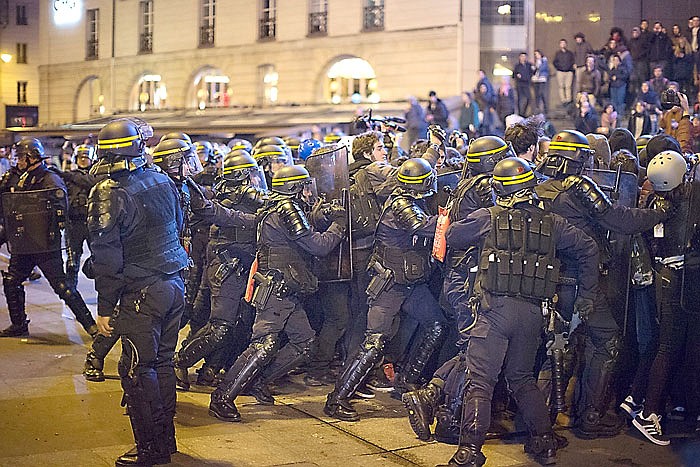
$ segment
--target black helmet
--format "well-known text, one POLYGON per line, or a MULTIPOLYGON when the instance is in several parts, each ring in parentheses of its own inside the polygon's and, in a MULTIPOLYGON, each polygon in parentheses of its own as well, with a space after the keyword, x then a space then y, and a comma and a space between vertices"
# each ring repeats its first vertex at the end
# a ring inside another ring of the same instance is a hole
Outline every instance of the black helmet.
POLYGON ((284 148, 280 146, 276 145, 268 144, 270 145, 263 145, 253 149, 252 155, 260 164, 264 164, 274 162, 280 159, 288 160, 288 155, 284 148))
POLYGON ((496 204, 506 207, 511 207, 517 203, 531 200, 534 196, 532 188, 537 185, 537 180, 533 171, 529 163, 524 159, 517 157, 508 157, 498 162, 493 170, 492 187, 497 196, 496 204))
POLYGON ((280 137, 272 136, 268 136, 258 139, 255 144, 253 148, 257 148, 268 145, 273 145, 281 147, 285 147, 285 142, 280 137))
POLYGON ((21 138, 14 146, 15 157, 26 156, 31 160, 36 161, 47 158, 43 145, 37 138, 21 138))
POLYGON ((636 144, 637 148, 639 164, 643 167, 647 167, 649 160, 648 155, 646 149, 647 143, 654 137, 651 135, 640 135, 636 140, 636 144))
POLYGON ((399 168, 397 178, 399 187, 406 193, 418 198, 426 197, 435 193, 437 189, 437 181, 436 176, 430 164, 425 159, 419 158, 413 158, 405 161, 399 168))
POLYGON ((153 157, 153 163, 170 176, 174 178, 193 175, 201 171, 201 164, 193 149, 193 145, 184 140, 174 139, 164 139, 154 148, 153 157))
POLYGON ((92 145, 82 144, 77 146, 74 150, 73 155, 73 162, 80 167, 83 168, 89 167, 95 160, 95 149, 92 145), (88 158, 89 163, 82 167, 80 163, 84 158, 88 158))
POLYGON ((579 175, 589 161, 593 153, 588 140, 581 132, 574 130, 565 130, 558 133, 553 137, 549 146, 548 156, 545 160, 542 166, 542 173, 547 176, 552 177, 574 175, 579 175))
POLYGON ((146 164, 145 153, 145 136, 142 127, 147 130, 151 128, 142 123, 126 119, 120 119, 109 123, 102 128, 98 134, 97 153, 98 160, 91 170, 92 175, 109 174, 125 170, 132 171, 142 167, 146 164))
POLYGON ((234 138, 228 142, 227 146, 233 151, 239 149, 243 149, 250 153, 252 152, 253 146, 249 141, 241 138, 234 138))
POLYGON ((295 160, 299 158, 299 147, 301 142, 300 138, 292 136, 287 137, 283 138, 284 144, 292 151, 292 156, 295 160))
POLYGON ((469 170, 475 174, 492 172, 497 162, 506 157, 513 156, 509 146, 504 140, 496 136, 484 136, 473 140, 469 146, 466 156, 469 170))
POLYGON ((159 142, 162 142, 169 139, 175 139, 182 140, 188 143, 188 144, 192 144, 192 141, 190 136, 184 132, 172 131, 162 136, 159 142))
POLYGON ((312 183, 312 180, 308 172, 304 167, 297 165, 292 165, 290 166, 286 166, 278 170, 272 178, 271 187, 272 192, 287 195, 295 195, 303 191, 304 186, 312 183))
POLYGON ((195 144, 195 148, 199 157, 201 161, 206 162, 211 164, 215 164, 216 160, 214 148, 209 141, 196 141, 195 144))
POLYGON ((258 171, 258 165, 255 159, 250 154, 243 150, 234 150, 227 154, 223 159, 222 177, 227 180, 240 181, 247 179, 250 175, 251 171, 258 171))

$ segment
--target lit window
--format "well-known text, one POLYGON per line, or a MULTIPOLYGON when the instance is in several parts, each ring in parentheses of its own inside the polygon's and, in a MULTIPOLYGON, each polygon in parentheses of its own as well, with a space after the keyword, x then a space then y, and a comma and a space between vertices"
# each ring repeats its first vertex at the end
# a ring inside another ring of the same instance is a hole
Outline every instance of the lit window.
POLYGON ((230 78, 220 70, 210 67, 206 67, 197 73, 192 83, 192 87, 188 95, 188 99, 189 107, 203 110, 210 107, 228 107, 230 104, 230 98, 231 94, 229 86, 230 78))
POLYGON ((274 65, 268 64, 260 66, 258 70, 259 80, 258 103, 263 106, 276 104, 278 100, 278 84, 279 76, 274 65))
POLYGON ((166 86, 159 74, 143 74, 132 89, 130 100, 130 110, 136 110, 143 111, 157 109, 162 109, 166 107, 168 94, 166 86))
POLYGON ((380 96, 378 92, 378 85, 375 72, 370 64, 366 61, 360 58, 344 58, 336 62, 331 66, 326 74, 327 80, 327 97, 330 102, 336 104, 350 102, 356 103, 365 102, 371 102, 375 103, 380 101, 380 96))
POLYGON ((481 0, 480 4, 481 8, 481 25, 525 25, 524 0, 481 0))

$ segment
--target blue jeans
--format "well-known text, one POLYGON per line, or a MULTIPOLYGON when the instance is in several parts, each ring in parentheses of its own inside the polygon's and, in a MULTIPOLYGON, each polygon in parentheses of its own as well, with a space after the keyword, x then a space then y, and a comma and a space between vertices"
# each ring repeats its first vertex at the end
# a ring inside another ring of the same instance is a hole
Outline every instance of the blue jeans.
POLYGON ((619 87, 610 87, 610 94, 613 105, 620 116, 624 113, 625 108, 625 104, 626 90, 627 84, 619 87))

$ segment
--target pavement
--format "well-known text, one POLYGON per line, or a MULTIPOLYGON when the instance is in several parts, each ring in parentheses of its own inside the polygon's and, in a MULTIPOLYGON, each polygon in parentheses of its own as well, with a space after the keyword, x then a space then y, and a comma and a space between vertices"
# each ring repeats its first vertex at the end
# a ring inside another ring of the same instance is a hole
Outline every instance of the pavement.
MULTIPOLYGON (((132 447, 133 440, 128 419, 120 406, 121 390, 116 370, 119 348, 115 348, 106 361, 107 381, 98 383, 84 381, 81 371, 90 339, 43 279, 26 285, 28 315, 31 320, 29 338, 0 338, 0 466, 16 467, 57 466, 112 466, 116 457, 132 447)), ((258 406, 253 398, 241 396, 237 401, 243 420, 239 423, 222 422, 207 415, 210 388, 194 386, 191 392, 178 392, 176 427, 179 452, 172 457, 172 466, 341 466, 345 467, 388 466, 430 466, 446 462, 455 451, 454 446, 418 440, 410 429, 402 403, 380 393, 375 400, 358 402, 356 406, 362 418, 360 422, 352 423, 336 421, 325 416, 321 410, 330 387, 310 388, 301 384, 300 376, 292 376, 289 384, 279 389, 275 406, 258 406)), ((594 467, 645 466, 700 466, 700 444, 694 440, 675 439, 670 447, 655 446, 628 431, 614 438, 594 441, 579 440, 565 430, 570 446, 560 452, 558 465, 594 467)), ((489 440, 484 448, 488 466, 536 466, 523 451, 521 436, 506 440, 489 440)), ((80 275, 80 290, 94 313, 96 298, 92 283, 80 275)), ((0 328, 10 323, 4 300, 0 300, 0 328)))

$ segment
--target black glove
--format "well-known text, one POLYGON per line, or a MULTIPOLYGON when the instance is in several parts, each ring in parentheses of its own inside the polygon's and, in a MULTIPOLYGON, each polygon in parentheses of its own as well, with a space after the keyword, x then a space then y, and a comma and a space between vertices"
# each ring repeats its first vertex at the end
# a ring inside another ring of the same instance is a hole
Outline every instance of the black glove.
POLYGON ((348 217, 346 208, 339 203, 334 201, 330 204, 327 215, 329 219, 337 224, 343 228, 346 229, 348 225, 348 217))
POLYGON ((212 203, 207 199, 200 186, 190 178, 188 176, 184 181, 190 192, 190 208, 195 211, 206 209, 210 207, 212 203))
POLYGON ((594 303, 592 299, 579 296, 575 299, 574 307, 574 311, 578 312, 579 316, 582 321, 586 322, 594 311, 594 303))

